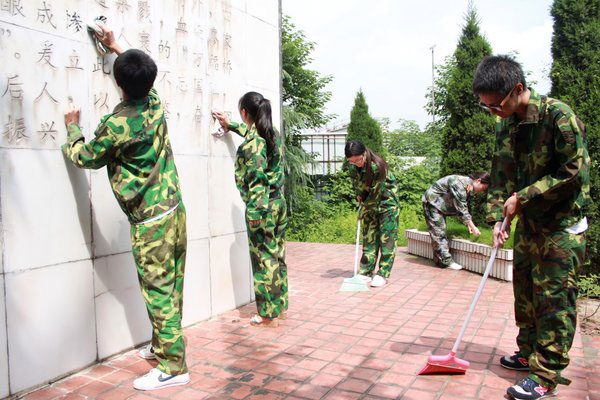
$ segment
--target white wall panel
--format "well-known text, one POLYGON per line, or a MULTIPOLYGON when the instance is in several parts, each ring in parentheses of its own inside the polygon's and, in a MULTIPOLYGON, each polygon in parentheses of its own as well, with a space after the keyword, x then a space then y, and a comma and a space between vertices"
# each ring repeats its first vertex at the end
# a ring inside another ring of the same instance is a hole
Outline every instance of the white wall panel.
POLYGON ((163 103, 187 214, 188 251, 184 292, 184 325, 189 325, 251 301, 253 296, 244 213, 245 206, 235 185, 234 166, 236 151, 243 139, 233 134, 218 140, 211 135, 211 110, 222 110, 239 122, 238 99, 249 90, 259 91, 272 101, 274 124, 280 126, 279 94, 278 0, 49 0, 3 1, 0 13, 0 226, 3 245, 0 272, 0 398, 8 394, 8 380, 13 395, 148 340, 152 334, 131 254, 130 225, 113 196, 105 168, 93 171, 77 169, 66 160, 59 149, 66 139, 62 110, 71 100, 81 106, 81 129, 87 141, 91 140, 101 117, 111 112, 123 95, 116 85, 112 69, 115 55, 98 57, 84 23, 102 14, 124 48, 138 47, 150 54, 159 66, 155 86, 163 103), (7 327, 3 327, 5 303, 7 327))
POLYGON ((92 262, 88 260, 25 271, 26 272, 5 275, 10 374, 11 390, 17 392, 92 363, 96 358, 96 341, 94 317, 92 262))

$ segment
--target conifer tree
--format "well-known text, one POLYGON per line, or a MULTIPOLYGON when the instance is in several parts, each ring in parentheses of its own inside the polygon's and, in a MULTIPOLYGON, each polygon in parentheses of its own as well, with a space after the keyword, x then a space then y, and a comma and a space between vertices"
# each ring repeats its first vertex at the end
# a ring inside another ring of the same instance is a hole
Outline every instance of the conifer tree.
POLYGON ((552 41, 552 53, 553 61, 550 75, 552 83, 551 96, 567 103, 585 124, 590 156, 592 160, 591 175, 591 194, 593 201, 588 212, 590 227, 586 235, 587 241, 587 254, 591 262, 590 267, 595 268, 595 272, 600 272, 600 211, 598 205, 600 201, 600 177, 598 169, 598 161, 600 161, 600 114, 597 109, 600 102, 600 0, 555 0, 551 8, 551 14, 554 20, 554 27, 552 41))
POLYGON ((376 153, 380 155, 382 154, 383 144, 382 134, 380 125, 369 113, 365 97, 361 89, 356 96, 354 105, 351 112, 350 122, 348 126, 348 131, 347 140, 359 140, 366 146, 376 153))
MULTIPOLYGON (((479 106, 479 100, 472 92, 472 83, 477 66, 484 57, 492 54, 492 50, 490 44, 480 32, 478 16, 474 7, 471 3, 466 14, 463 29, 453 56, 447 61, 447 65, 439 69, 442 73, 437 83, 436 98, 437 107, 436 114, 441 117, 442 127, 442 145, 441 176, 455 174, 468 175, 475 171, 490 171, 495 135, 493 118, 479 106)), ((485 220, 484 204, 485 196, 478 196, 470 209, 476 223, 481 223, 485 220)))

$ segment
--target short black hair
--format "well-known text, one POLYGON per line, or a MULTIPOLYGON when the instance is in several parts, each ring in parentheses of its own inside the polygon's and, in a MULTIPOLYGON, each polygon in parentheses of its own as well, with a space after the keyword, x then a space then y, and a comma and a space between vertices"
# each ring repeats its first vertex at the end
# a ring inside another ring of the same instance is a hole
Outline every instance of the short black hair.
POLYGON ((518 83, 522 83, 523 87, 527 88, 524 74, 521 65, 511 57, 507 55, 498 55, 494 56, 485 56, 476 69, 473 85, 473 90, 476 95, 490 93, 497 93, 503 95, 507 95, 518 83))
POLYGON ((147 96, 153 85, 157 75, 157 67, 152 58, 142 51, 137 49, 129 49, 116 58, 113 69, 116 82, 130 99, 141 99, 147 96))

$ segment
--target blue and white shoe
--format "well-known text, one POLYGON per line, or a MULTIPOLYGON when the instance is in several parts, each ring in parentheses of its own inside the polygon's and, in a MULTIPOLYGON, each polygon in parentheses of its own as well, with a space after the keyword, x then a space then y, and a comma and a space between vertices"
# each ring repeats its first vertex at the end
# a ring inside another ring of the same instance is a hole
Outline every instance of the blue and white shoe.
POLYGON ((519 400, 526 400, 541 399, 545 398, 554 397, 558 392, 556 388, 551 390, 547 387, 540 384, 528 377, 523 379, 516 384, 509 388, 506 393, 514 399, 519 400))
POLYGON ((135 389, 147 391, 165 388, 168 387, 188 384, 190 380, 188 373, 177 375, 168 375, 164 373, 156 368, 153 368, 145 375, 134 380, 133 385, 135 389))
POLYGON ((149 360, 153 360, 157 358, 156 357, 153 346, 150 344, 146 346, 139 350, 138 354, 141 358, 149 360))

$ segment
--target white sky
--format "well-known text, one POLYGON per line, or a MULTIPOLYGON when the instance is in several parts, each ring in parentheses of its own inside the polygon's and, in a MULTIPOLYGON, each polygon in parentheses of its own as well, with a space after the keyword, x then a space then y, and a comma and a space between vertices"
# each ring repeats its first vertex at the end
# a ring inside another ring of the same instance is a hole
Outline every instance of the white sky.
MULTIPOLYGON (((393 123, 400 118, 417 121, 422 127, 432 119, 424 109, 426 102, 425 95, 431 84, 431 46, 435 44, 435 63, 440 64, 453 53, 460 35, 469 0, 282 0, 283 13, 290 16, 296 27, 304 31, 308 39, 315 42, 314 61, 310 67, 325 75, 333 75, 334 79, 327 89, 333 93, 326 112, 337 114, 340 120, 349 119, 356 92, 362 87, 372 115, 377 118, 388 117, 393 123)), ((525 71, 532 72, 528 79, 537 81, 535 88, 543 94, 550 90, 549 72, 551 64, 550 48, 553 22, 549 12, 552 0, 480 0, 474 2, 479 15, 481 31, 490 43, 494 54, 502 54, 516 51, 525 71)))

